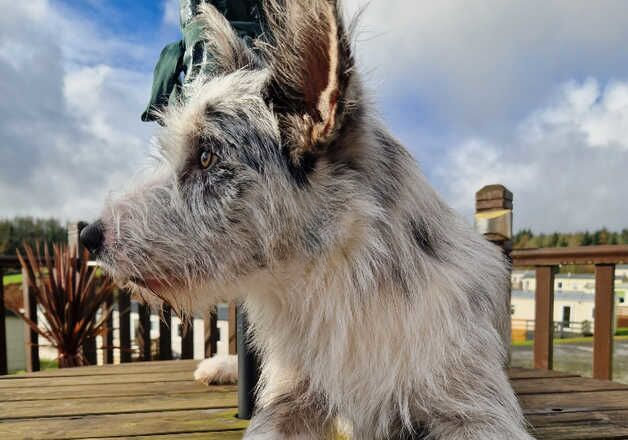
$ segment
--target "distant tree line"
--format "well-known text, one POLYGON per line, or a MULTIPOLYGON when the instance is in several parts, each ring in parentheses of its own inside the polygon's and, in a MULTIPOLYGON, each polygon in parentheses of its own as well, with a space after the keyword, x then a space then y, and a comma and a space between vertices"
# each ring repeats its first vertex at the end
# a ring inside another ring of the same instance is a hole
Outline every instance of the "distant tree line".
MULTIPOLYGON (((17 217, 10 219, 0 219, 0 255, 15 255, 16 249, 22 249, 23 242, 33 245, 37 242, 42 243, 65 243, 67 239, 67 228, 59 220, 51 218, 47 219, 39 219, 31 217, 17 217)), ((534 234, 531 229, 523 229, 516 233, 513 240, 513 246, 517 249, 530 248, 563 247, 611 244, 628 244, 628 227, 619 232, 611 232, 606 227, 592 232, 587 231, 571 233, 534 234)))
POLYGON ((23 242, 33 245, 36 243, 42 244, 63 243, 67 242, 67 228, 55 219, 38 219, 30 217, 17 217, 10 219, 0 219, 0 255, 15 255, 17 249, 23 249, 23 242))
POLYGON ((517 249, 532 248, 564 247, 615 244, 628 244, 628 228, 618 232, 609 231, 606 227, 592 232, 587 231, 571 233, 560 233, 556 232, 548 234, 535 234, 529 229, 523 229, 516 233, 513 240, 513 247, 517 249))

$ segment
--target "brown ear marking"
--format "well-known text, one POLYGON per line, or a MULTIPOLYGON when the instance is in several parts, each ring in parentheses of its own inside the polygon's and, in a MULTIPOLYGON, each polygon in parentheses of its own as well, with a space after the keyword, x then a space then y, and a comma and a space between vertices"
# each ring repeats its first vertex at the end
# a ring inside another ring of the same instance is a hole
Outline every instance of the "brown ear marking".
POLYGON ((350 48, 336 1, 324 0, 271 0, 266 7, 267 20, 274 44, 268 48, 271 71, 268 92, 279 121, 284 144, 290 149, 290 157, 297 163, 305 152, 315 152, 333 140, 341 124, 347 89, 353 64, 350 48))

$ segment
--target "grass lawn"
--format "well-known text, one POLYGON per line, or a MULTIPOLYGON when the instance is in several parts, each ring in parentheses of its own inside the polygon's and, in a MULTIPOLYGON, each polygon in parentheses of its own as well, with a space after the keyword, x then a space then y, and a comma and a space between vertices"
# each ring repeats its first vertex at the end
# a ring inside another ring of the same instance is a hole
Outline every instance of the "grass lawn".
POLYGON ((22 282, 22 275, 23 274, 19 273, 18 274, 14 274, 6 275, 3 276, 3 285, 6 286, 12 284, 21 284, 22 282))
MULTIPOLYGON (((40 359, 40 370, 45 370, 58 369, 58 363, 57 359, 40 359)), ((27 372, 24 370, 15 370, 17 371, 12 371, 8 374, 23 374, 27 372)))
MULTIPOLYGON (((21 272, 16 274, 3 275, 3 285, 5 286, 13 284, 21 284, 22 282, 22 276, 21 272)), ((96 276, 102 276, 102 270, 99 266, 96 270, 96 276)), ((48 271, 44 271, 45 274, 48 271)))
MULTIPOLYGON (((593 343, 593 337, 578 337, 574 338, 563 338, 561 339, 557 338, 553 340, 554 345, 570 344, 589 343, 593 343)), ((529 346, 533 346, 533 340, 522 341, 512 342, 512 346, 522 347, 529 346)), ((614 336, 614 341, 628 341, 628 335, 621 335, 619 336, 614 336)))

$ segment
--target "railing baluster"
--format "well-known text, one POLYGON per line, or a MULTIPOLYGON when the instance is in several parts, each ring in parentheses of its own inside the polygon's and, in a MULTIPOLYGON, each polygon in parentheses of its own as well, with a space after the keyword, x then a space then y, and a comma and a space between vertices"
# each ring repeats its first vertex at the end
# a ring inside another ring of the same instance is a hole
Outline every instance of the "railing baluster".
POLYGON ((556 270, 556 266, 537 266, 536 271, 535 314, 534 347, 534 367, 544 369, 553 369, 553 314, 554 292, 554 277, 556 270))
POLYGON ((83 354, 88 365, 97 365, 97 345, 95 337, 85 338, 82 349, 83 349, 83 354))
POLYGON ((7 337, 6 330, 5 314, 6 314, 4 302, 4 288, 3 284, 4 270, 0 267, 0 375, 4 375, 8 374, 7 344, 6 337, 7 337))
POLYGON ((129 293, 124 290, 118 290, 118 305, 119 327, 120 360, 120 363, 124 363, 131 362, 132 359, 130 331, 131 327, 131 306, 129 293))
POLYGON ((183 325, 183 332, 181 342, 181 359, 194 359, 194 317, 189 317, 189 321, 187 325, 183 325))
POLYGON ((215 306, 212 311, 204 317, 204 339, 205 343, 204 348, 205 351, 204 356, 208 358, 216 354, 217 352, 218 331, 217 320, 217 309, 215 306))
POLYGON ((171 360, 172 358, 171 324, 172 319, 172 310, 170 306, 165 303, 162 307, 162 316, 160 321, 159 340, 159 360, 171 360))
POLYGON ((228 309, 228 351, 231 356, 237 354, 237 307, 235 303, 231 302, 228 309))
MULTIPOLYGON (((97 365, 97 344, 96 335, 85 339, 81 348, 83 353, 84 358, 88 365, 97 365)), ((91 287, 91 294, 93 295, 97 287, 94 283, 91 287)), ((94 269, 92 268, 88 268, 88 274, 92 274, 94 269)))
POLYGON ((140 349, 140 360, 145 361, 152 361, 151 342, 151 311, 149 305, 141 303, 143 304, 139 304, 139 314, 138 337, 140 344, 139 351, 140 349))
POLYGON ((114 360, 113 357, 113 312, 112 308, 113 304, 113 296, 111 295, 106 299, 105 304, 103 308, 103 312, 109 311, 109 315, 104 326, 104 331, 102 337, 104 347, 103 348, 103 364, 113 364, 114 360))
POLYGON ((614 317, 614 277, 615 265, 611 264, 597 264, 595 267, 595 299, 594 322, 593 361, 593 377, 599 379, 612 380, 612 374, 613 339, 614 317))
MULTIPOLYGON (((38 339, 38 333, 25 323, 25 342, 26 364, 26 371, 29 372, 40 371, 40 365, 38 339)), ((31 291, 28 281, 28 272, 22 268, 23 305, 24 309, 24 314, 35 323, 38 323, 37 310, 37 303, 35 295, 31 291)))

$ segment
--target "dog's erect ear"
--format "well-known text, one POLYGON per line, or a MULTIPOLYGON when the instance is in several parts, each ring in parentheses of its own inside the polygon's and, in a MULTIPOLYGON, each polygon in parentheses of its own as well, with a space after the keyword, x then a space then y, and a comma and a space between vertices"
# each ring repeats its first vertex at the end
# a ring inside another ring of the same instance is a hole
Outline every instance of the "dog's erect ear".
POLYGON ((342 123, 342 116, 348 101, 347 92, 353 63, 348 36, 346 34, 336 0, 269 0, 265 6, 266 20, 271 43, 267 50, 271 72, 267 93, 279 120, 284 144, 288 146, 292 160, 298 163, 304 153, 316 153, 316 150, 332 141, 342 123))
POLYGON ((243 39, 236 34, 228 20, 212 4, 204 3, 199 6, 199 14, 195 20, 198 25, 199 39, 202 44, 194 47, 193 60, 193 69, 200 70, 204 69, 204 65, 208 67, 210 75, 219 75, 231 73, 243 68, 253 67, 258 63, 257 58, 246 45, 243 39))

